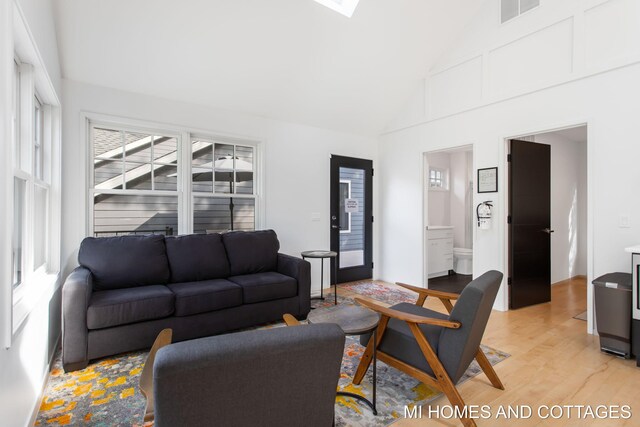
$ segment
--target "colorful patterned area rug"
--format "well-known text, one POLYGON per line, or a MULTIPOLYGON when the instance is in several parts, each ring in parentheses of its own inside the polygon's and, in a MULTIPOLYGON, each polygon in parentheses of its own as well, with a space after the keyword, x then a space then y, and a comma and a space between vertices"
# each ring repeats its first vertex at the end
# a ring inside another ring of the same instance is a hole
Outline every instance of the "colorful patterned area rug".
MULTIPOLYGON (((36 422, 36 426, 83 426, 106 427, 117 426, 150 427, 154 423, 143 423, 144 399, 138 388, 139 376, 148 352, 133 352, 96 361, 83 370, 67 373, 62 370, 60 355, 55 360, 36 422)), ((438 397, 440 392, 379 361, 377 367, 377 402, 378 416, 374 416, 369 408, 349 397, 337 397, 336 402, 336 426, 386 426, 403 417, 405 405, 423 405, 438 397)), ((365 347, 359 344, 359 338, 348 335, 339 382, 339 389, 362 394, 370 400, 372 395, 372 370, 370 369, 360 386, 350 383, 365 347)), ((387 297, 384 293, 385 286, 375 282, 363 282, 347 286, 359 289, 352 291, 392 304, 404 301, 415 301, 415 296, 409 292, 393 289, 387 297)), ((506 353, 483 346, 484 351, 493 366, 510 356, 506 353)), ((475 360, 459 383, 464 382, 482 372, 475 360)), ((317 310, 333 305, 333 298, 322 301, 313 301, 317 310)), ((352 298, 340 296, 340 286, 338 304, 354 304, 352 298)), ((278 322, 261 328, 281 327, 284 323, 278 322)))

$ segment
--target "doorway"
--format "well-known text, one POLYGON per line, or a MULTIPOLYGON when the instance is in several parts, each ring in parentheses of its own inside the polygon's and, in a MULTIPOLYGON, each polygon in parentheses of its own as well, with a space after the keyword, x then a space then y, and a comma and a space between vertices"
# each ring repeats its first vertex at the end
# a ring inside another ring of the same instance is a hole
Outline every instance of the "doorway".
POLYGON ((587 125, 535 134, 508 140, 508 217, 508 288, 509 308, 514 309, 551 301, 551 286, 569 281, 580 281, 586 288, 587 259, 587 125))
POLYGON ((371 279, 373 270, 372 251, 372 224, 373 164, 371 160, 332 155, 331 160, 330 183, 330 238, 331 250, 337 253, 336 259, 332 259, 331 278, 333 283, 341 283, 359 280, 371 279))
POLYGON ((424 184, 425 206, 424 231, 425 253, 424 266, 427 288, 447 292, 460 293, 473 278, 473 252, 474 230, 473 223, 474 213, 474 186, 473 145, 469 145, 424 153, 424 184))

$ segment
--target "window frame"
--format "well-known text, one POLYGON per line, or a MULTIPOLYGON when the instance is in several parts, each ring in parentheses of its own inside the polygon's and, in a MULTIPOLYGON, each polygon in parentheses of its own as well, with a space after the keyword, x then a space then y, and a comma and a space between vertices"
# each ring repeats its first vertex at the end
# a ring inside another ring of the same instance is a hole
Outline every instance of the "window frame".
POLYGON ((213 132, 158 123, 95 113, 81 112, 83 131, 85 137, 87 150, 86 156, 87 160, 86 178, 87 197, 86 210, 87 216, 85 236, 94 236, 95 219, 94 198, 96 193, 108 194, 135 195, 178 196, 178 229, 176 234, 181 235, 194 233, 194 197, 232 198, 253 199, 255 208, 254 229, 258 230, 262 228, 264 223, 264 212, 262 208, 263 179, 261 173, 262 169, 262 141, 250 137, 223 135, 217 135, 213 132), (177 170, 177 191, 159 190, 118 189, 114 190, 95 189, 94 161, 94 145, 92 129, 99 128, 136 132, 175 137, 178 143, 177 170), (191 175, 192 167, 192 139, 206 140, 210 142, 249 147, 253 148, 253 177, 254 181, 253 194, 236 194, 208 192, 193 192, 192 187, 191 175))
POLYGON ((427 183, 430 191, 449 191, 449 170, 445 168, 433 167, 429 167, 429 173, 427 179, 427 183), (432 185, 432 180, 431 176, 432 172, 440 173, 441 177, 439 180, 442 185, 432 185))
MULTIPOLYGON (((347 214, 347 218, 348 228, 344 229, 341 228, 339 231, 340 234, 350 234, 351 232, 352 226, 352 213, 350 212, 343 212, 347 214)), ((339 184, 347 184, 348 190, 347 192, 349 200, 352 196, 352 181, 348 179, 340 179, 339 184)))

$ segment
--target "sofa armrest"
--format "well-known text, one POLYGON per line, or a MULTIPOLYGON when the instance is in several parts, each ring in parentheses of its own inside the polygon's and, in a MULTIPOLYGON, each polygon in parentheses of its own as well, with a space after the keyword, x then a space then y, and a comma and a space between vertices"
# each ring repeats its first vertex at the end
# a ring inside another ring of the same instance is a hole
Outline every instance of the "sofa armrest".
POLYGON ((303 259, 280 253, 278 255, 278 264, 277 271, 282 274, 295 278, 298 284, 298 295, 300 302, 300 309, 297 317, 305 318, 310 310, 311 267, 310 263, 303 259))
POLYGON ((84 267, 78 267, 67 277, 62 290, 62 359, 64 370, 69 371, 82 369, 88 365, 88 340, 87 311, 93 288, 93 277, 91 271, 84 267))

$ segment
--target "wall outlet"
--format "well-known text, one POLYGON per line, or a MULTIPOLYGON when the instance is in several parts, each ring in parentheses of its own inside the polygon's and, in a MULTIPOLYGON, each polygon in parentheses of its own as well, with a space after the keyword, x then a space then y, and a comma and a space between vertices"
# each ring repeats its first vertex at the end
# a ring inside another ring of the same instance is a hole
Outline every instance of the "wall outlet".
POLYGON ((629 228, 631 227, 630 222, 630 218, 628 214, 621 214, 619 218, 619 228, 629 228))
POLYGON ((311 213, 311 221, 317 222, 320 221, 320 213, 311 213))

